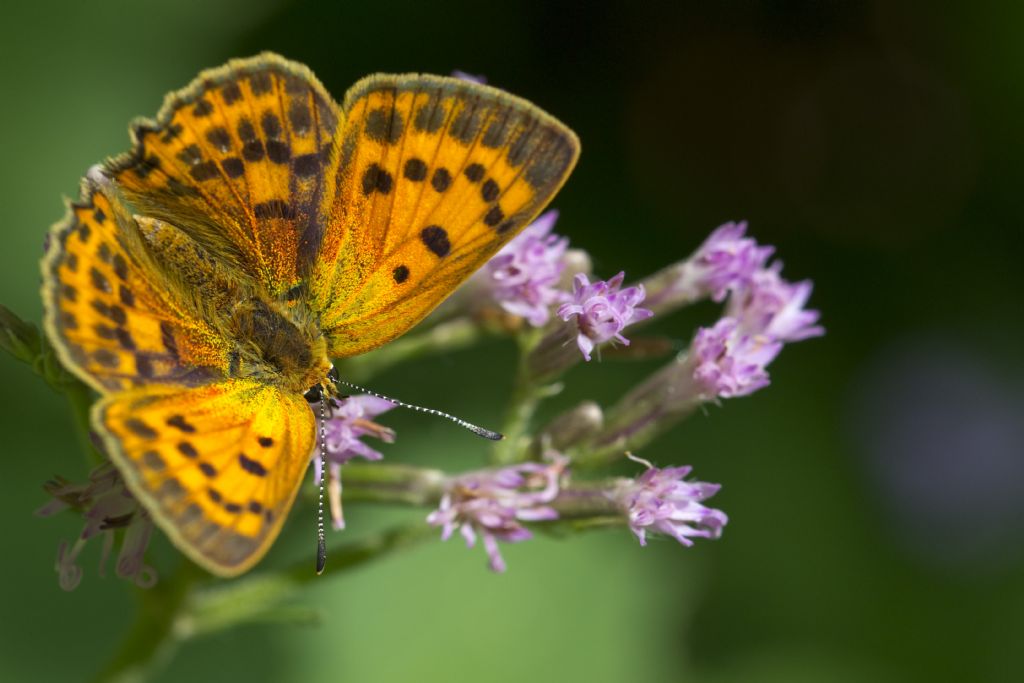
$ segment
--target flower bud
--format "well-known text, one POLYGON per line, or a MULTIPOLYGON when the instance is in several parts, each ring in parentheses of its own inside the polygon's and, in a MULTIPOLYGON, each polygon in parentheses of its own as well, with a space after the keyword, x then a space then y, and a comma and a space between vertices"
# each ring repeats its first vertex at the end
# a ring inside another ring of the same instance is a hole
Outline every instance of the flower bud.
POLYGON ((575 445, 589 439, 600 431, 604 423, 604 415, 599 405, 592 401, 585 401, 554 418, 538 435, 534 443, 535 447, 544 450, 549 448, 561 452, 565 452, 575 445))

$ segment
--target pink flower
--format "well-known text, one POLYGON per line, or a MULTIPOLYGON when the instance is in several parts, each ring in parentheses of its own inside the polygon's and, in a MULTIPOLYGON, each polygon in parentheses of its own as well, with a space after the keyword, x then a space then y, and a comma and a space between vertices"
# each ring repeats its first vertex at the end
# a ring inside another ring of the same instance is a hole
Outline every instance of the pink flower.
POLYGON ((738 320, 740 328, 745 332, 753 334, 764 334, 778 340, 790 342, 823 335, 824 328, 816 324, 820 316, 819 311, 803 309, 814 287, 810 280, 794 283, 783 280, 780 275, 782 264, 777 261, 768 268, 762 269, 754 274, 749 285, 734 294, 727 307, 726 314, 738 320))
POLYGON ((442 527, 442 540, 447 540, 457 528, 469 547, 473 547, 479 533, 489 558, 489 567, 496 572, 505 572, 506 566, 498 546, 498 540, 513 543, 529 539, 533 534, 520 523, 524 521, 552 520, 558 517, 557 511, 547 505, 559 494, 559 480, 568 460, 556 455, 549 464, 525 463, 493 470, 483 470, 466 474, 452 479, 446 489, 438 508, 427 517, 428 524, 442 527))
POLYGON ((590 283, 585 274, 577 274, 574 279, 573 300, 559 307, 558 314, 566 322, 575 317, 578 330, 577 345, 587 361, 591 361, 591 354, 596 345, 613 340, 628 346, 629 342, 620 332, 631 323, 651 317, 653 313, 646 309, 635 307, 644 300, 645 293, 642 285, 634 286, 619 291, 625 275, 621 272, 609 280, 590 283))
MULTIPOLYGON (((362 437, 373 436, 387 443, 392 443, 395 439, 394 431, 371 420, 396 406, 392 402, 370 395, 356 395, 339 400, 336 407, 332 406, 330 416, 323 425, 323 432, 329 466, 328 477, 328 493, 333 527, 337 530, 345 528, 341 498, 342 491, 341 466, 357 456, 372 461, 382 460, 383 454, 361 441, 362 437)), ((319 436, 318 432, 317 445, 311 455, 314 467, 315 482, 319 484, 322 477, 319 436)))
POLYGON ((373 436, 387 443, 394 443, 395 435, 393 431, 372 421, 377 416, 394 408, 395 403, 370 395, 357 395, 347 397, 338 401, 338 407, 333 407, 324 426, 325 441, 329 460, 337 464, 343 464, 355 457, 360 457, 370 460, 381 460, 383 455, 360 440, 363 436, 373 436))
POLYGON ((753 273, 748 283, 732 292, 726 307, 726 315, 711 328, 699 328, 691 346, 691 353, 694 359, 694 378, 707 394, 724 398, 748 395, 770 384, 766 368, 780 352, 784 344, 824 334, 824 329, 818 324, 819 311, 803 309, 812 290, 812 282, 789 283, 780 277, 781 263, 777 262, 753 273))
POLYGON ((755 240, 745 236, 747 226, 746 222, 735 223, 731 222, 722 225, 713 232, 689 259, 689 286, 707 294, 716 302, 722 302, 729 291, 737 289, 749 283, 756 272, 764 267, 767 260, 774 251, 773 246, 759 246, 755 240))
POLYGON ((783 343, 765 335, 745 334, 738 330, 738 323, 734 318, 722 318, 713 328, 699 328, 690 349, 695 363, 694 377, 706 394, 727 398, 747 395, 768 385, 769 377, 765 367, 780 353, 783 343))
POLYGON ((568 245, 568 239, 551 233, 558 216, 558 211, 552 210, 543 214, 527 227, 487 263, 483 272, 483 276, 495 300, 509 313, 523 318, 533 327, 542 327, 549 321, 551 307, 566 300, 569 296, 556 288, 565 266, 564 258, 568 245))
POLYGON ((473 74, 459 70, 452 70, 451 76, 458 79, 482 85, 487 83, 487 78, 483 75, 473 74))
POLYGON ((148 514, 126 488, 119 472, 111 463, 105 462, 90 473, 88 483, 74 484, 59 477, 46 483, 45 489, 55 499, 36 511, 36 516, 49 517, 68 508, 81 512, 85 520, 85 526, 72 547, 65 541, 60 542, 55 568, 59 576, 59 585, 66 591, 74 590, 80 582, 83 572, 76 560, 89 540, 98 536, 104 537, 99 573, 102 577, 110 553, 117 540, 117 530, 124 530, 114 571, 119 578, 131 580, 140 587, 147 588, 156 584, 157 572, 143 561, 153 530, 153 524, 148 514))
POLYGON ((687 259, 673 264, 645 279, 644 283, 647 287, 646 306, 659 314, 708 298, 718 302, 723 301, 730 292, 735 292, 749 285, 757 272, 763 269, 774 250, 772 246, 761 246, 752 238, 745 236, 747 226, 746 222, 734 223, 730 222, 719 226, 707 238, 687 259))
POLYGON ((611 494, 627 517, 629 526, 642 545, 646 545, 647 533, 653 531, 669 535, 684 546, 692 546, 692 537, 719 538, 728 518, 723 511, 704 506, 701 502, 716 494, 721 486, 717 484, 682 480, 692 471, 689 466, 659 469, 647 461, 629 455, 630 459, 647 466, 647 470, 637 479, 623 480, 611 494))

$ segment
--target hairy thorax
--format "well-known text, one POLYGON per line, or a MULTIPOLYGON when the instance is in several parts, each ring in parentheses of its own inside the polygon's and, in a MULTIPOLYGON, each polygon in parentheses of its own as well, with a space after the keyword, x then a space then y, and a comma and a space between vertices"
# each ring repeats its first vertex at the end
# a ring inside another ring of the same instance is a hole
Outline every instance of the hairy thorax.
POLYGON ((323 382, 332 366, 326 352, 326 341, 315 322, 303 306, 261 297, 254 297, 234 304, 231 316, 231 337, 236 343, 230 360, 238 376, 257 377, 291 392, 303 393, 310 388, 323 382))

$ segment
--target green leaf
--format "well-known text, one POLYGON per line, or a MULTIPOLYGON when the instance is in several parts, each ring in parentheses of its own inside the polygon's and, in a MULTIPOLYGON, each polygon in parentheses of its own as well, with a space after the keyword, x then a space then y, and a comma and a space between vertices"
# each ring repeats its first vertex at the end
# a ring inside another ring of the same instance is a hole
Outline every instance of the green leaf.
POLYGON ((8 308, 0 304, 0 347, 22 362, 34 365, 40 354, 41 344, 41 337, 38 329, 32 324, 22 320, 8 308))

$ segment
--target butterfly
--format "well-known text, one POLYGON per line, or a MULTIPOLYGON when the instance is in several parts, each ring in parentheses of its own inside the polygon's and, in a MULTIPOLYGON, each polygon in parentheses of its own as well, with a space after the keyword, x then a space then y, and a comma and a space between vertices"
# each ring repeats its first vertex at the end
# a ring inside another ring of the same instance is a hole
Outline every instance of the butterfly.
POLYGON ((332 359, 362 353, 393 340, 418 322, 537 215, 567 179, 579 155, 579 139, 566 126, 528 102, 495 88, 443 76, 376 74, 356 82, 339 106, 306 66, 266 53, 202 72, 188 88, 169 94, 156 118, 132 123, 132 150, 90 170, 64 220, 52 228, 42 268, 45 329, 62 362, 100 395, 91 412, 92 426, 132 492, 178 548, 213 574, 232 577, 249 569, 270 549, 295 498, 316 445, 317 419, 305 394, 331 390, 332 359))

